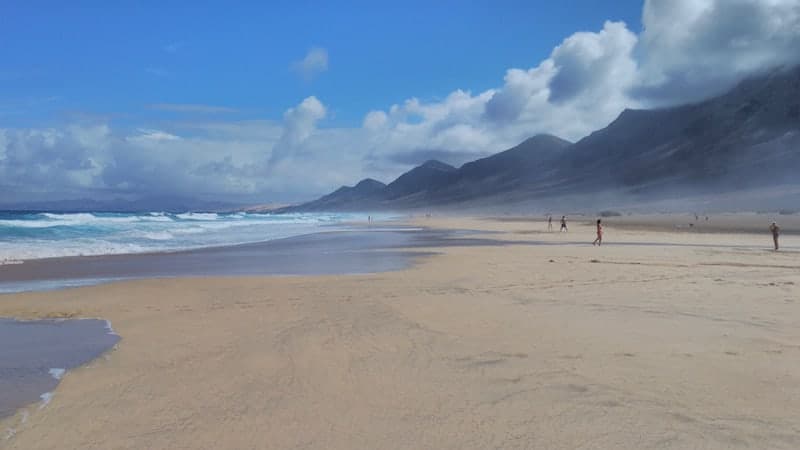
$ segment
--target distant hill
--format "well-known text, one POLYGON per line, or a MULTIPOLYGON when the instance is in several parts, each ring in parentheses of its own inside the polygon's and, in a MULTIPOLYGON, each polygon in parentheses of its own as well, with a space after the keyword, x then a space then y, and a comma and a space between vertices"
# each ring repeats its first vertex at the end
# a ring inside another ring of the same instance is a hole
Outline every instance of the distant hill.
POLYGON ((387 186, 383 183, 373 179, 368 178, 361 181, 354 186, 343 186, 333 192, 314 201, 297 206, 279 209, 278 212, 299 211, 333 211, 365 208, 365 209, 377 207, 379 203, 384 197, 384 191, 387 186))
POLYGON ((401 175, 388 185, 370 179, 364 180, 354 187, 344 186, 329 194, 311 202, 296 206, 275 210, 279 212, 361 210, 399 209, 421 207, 426 205, 459 202, 491 193, 499 193, 513 190, 525 185, 529 180, 546 176, 540 169, 559 156, 561 151, 571 145, 568 141, 549 135, 540 135, 531 138, 513 148, 486 158, 467 163, 459 168, 434 160, 428 161, 401 175))
POLYGON ((537 135, 510 149, 456 168, 437 161, 428 161, 402 175, 388 185, 366 179, 353 188, 344 187, 322 198, 287 210, 343 210, 396 209, 483 204, 501 204, 612 191, 655 198, 768 187, 788 183, 800 184, 800 67, 790 69, 778 69, 744 81, 726 94, 694 104, 654 110, 625 110, 610 124, 573 144, 552 135, 537 135))

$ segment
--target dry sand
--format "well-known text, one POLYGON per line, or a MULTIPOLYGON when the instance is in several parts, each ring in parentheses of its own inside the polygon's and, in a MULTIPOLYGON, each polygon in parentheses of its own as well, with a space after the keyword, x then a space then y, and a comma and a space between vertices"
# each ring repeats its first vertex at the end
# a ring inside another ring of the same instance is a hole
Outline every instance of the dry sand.
POLYGON ((769 234, 678 233, 606 228, 606 247, 592 247, 593 227, 572 222, 570 233, 543 233, 543 222, 452 219, 419 220, 426 225, 490 230, 521 243, 513 246, 449 248, 407 270, 382 275, 143 280, 52 292, 0 296, 0 317, 72 316, 109 318, 123 339, 117 349, 88 366, 68 373, 47 407, 30 406, 24 424, 21 414, 0 424, 0 431, 14 427, 17 435, 0 443, 8 449, 281 448, 378 449, 518 448, 571 449, 800 448, 800 236, 784 236, 787 252, 773 253, 769 234), (531 245, 537 241, 559 245, 531 245))

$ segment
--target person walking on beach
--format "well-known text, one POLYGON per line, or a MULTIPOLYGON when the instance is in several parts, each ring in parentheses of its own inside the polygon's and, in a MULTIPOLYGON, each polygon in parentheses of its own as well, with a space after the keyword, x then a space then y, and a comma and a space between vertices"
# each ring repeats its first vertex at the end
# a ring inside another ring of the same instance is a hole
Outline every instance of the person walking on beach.
POLYGON ((772 234, 774 243, 774 247, 775 251, 779 251, 779 244, 778 242, 779 238, 780 228, 781 227, 777 226, 776 222, 772 222, 772 223, 769 228, 772 234))
POLYGON ((566 220, 565 216, 562 216, 561 221, 560 232, 564 232, 568 231, 566 220))
POLYGON ((594 245, 600 246, 602 243, 602 230, 601 219, 598 219, 596 223, 596 230, 597 236, 593 244, 594 245))
POLYGON ((550 214, 548 217, 548 231, 552 232, 553 228, 552 221, 552 217, 550 214))

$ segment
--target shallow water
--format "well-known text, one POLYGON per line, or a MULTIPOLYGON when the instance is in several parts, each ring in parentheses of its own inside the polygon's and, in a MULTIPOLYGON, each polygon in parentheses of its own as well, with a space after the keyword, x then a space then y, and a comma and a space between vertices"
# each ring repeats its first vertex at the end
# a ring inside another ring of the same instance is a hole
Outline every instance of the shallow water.
POLYGON ((47 402, 64 372, 87 363, 91 361, 113 347, 121 338, 113 332, 108 321, 96 319, 20 321, 0 318, 0 418, 11 415, 20 408, 41 400, 47 402))

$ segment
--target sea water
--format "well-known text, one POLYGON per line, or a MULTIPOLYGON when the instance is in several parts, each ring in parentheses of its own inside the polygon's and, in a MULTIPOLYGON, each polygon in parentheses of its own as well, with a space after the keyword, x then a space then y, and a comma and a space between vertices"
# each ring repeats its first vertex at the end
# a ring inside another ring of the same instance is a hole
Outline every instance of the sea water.
POLYGON ((173 213, 159 212, 125 213, 89 212, 73 213, 30 212, 0 212, 0 265, 41 258, 160 252, 166 252, 268 241, 326 230, 340 230, 346 228, 345 222, 365 220, 366 215, 342 214, 265 214, 240 212, 232 213, 173 213))

